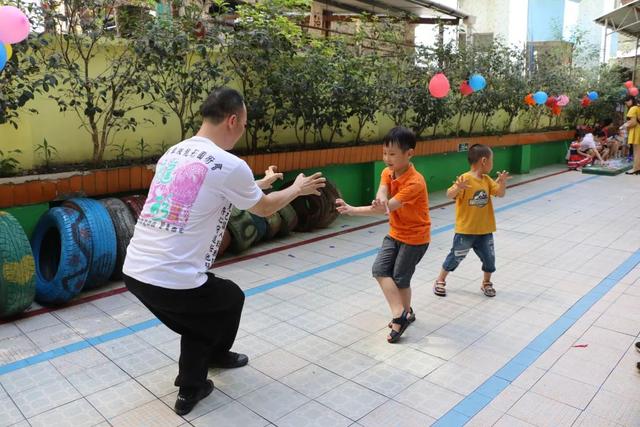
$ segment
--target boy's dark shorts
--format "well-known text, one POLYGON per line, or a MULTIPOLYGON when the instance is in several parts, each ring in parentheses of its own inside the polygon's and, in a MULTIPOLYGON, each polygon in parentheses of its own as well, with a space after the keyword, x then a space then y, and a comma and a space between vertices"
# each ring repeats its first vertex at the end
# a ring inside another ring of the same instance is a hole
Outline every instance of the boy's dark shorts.
POLYGON ((372 273, 375 278, 389 277, 393 279, 397 287, 402 289, 410 287, 410 283, 416 267, 423 257, 427 250, 429 245, 428 243, 421 245, 409 245, 398 241, 387 235, 384 239, 372 268, 372 273))

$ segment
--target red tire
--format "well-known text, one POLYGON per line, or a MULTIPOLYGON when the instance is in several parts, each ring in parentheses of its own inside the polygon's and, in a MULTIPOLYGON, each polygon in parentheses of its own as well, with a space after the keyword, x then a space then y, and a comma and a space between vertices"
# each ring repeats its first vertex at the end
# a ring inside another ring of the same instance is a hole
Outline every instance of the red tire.
POLYGON ((143 209, 144 205, 146 201, 146 196, 142 195, 132 195, 134 196, 129 196, 121 198, 121 199, 128 207, 133 215, 135 220, 137 221, 143 209))

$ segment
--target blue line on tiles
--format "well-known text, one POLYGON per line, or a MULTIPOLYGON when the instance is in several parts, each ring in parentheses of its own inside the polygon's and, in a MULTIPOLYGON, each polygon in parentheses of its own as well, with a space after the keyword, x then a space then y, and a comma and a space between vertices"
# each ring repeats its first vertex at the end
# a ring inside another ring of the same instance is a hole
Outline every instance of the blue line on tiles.
POLYGON ((487 380, 432 425, 436 427, 462 427, 493 400, 540 357, 546 350, 595 304, 611 290, 619 281, 640 264, 640 249, 628 258, 589 292, 581 298, 558 319, 535 338, 522 350, 487 380))
MULTIPOLYGON (((154 318, 134 325, 93 337, 49 351, 40 353, 12 363, 0 365, 0 375, 15 371, 37 363, 53 359, 58 357, 140 332, 161 324, 159 320, 154 318)), ((251 296, 310 277, 377 254, 378 249, 374 249, 345 258, 274 281, 250 289, 244 290, 247 297, 251 296)), ((593 176, 581 179, 573 183, 560 186, 551 190, 511 203, 496 209, 496 213, 512 209, 562 191, 600 177, 593 176)), ((454 229, 454 224, 449 224, 431 231, 433 236, 438 235, 454 229)))

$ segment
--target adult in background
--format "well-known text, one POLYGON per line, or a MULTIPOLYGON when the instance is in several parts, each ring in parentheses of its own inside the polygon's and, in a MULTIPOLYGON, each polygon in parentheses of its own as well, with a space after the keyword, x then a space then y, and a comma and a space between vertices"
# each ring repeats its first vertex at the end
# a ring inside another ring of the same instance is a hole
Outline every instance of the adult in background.
POLYGON ((255 181, 251 170, 243 160, 228 152, 243 135, 248 117, 242 96, 233 89, 221 88, 213 91, 201 106, 203 123, 196 135, 170 148, 159 160, 146 203, 137 223, 134 235, 128 248, 123 270, 126 286, 159 320, 181 336, 179 371, 174 383, 179 389, 174 411, 181 416, 189 413, 197 403, 213 391, 213 382, 207 379, 208 367, 235 368, 248 364, 248 356, 231 351, 239 325, 245 296, 242 290, 232 281, 220 278, 209 272, 214 262, 233 206, 266 217, 276 212, 301 195, 320 194, 318 190, 326 184, 320 172, 308 177, 300 174, 289 188, 266 195, 261 191, 283 176, 270 168, 263 180, 255 181))
POLYGON ((623 126, 628 131, 628 144, 631 149, 633 149, 633 168, 625 174, 640 174, 640 127, 638 127, 640 116, 640 109, 637 105, 637 99, 630 95, 625 100, 625 104, 629 109, 627 113, 627 120, 623 126))

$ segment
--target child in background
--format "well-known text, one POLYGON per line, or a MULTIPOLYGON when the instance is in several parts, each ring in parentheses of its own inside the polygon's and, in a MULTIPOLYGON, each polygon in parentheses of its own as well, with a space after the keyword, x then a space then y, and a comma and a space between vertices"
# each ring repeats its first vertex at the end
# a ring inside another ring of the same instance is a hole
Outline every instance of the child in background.
POLYGON ((488 175, 493 167, 493 152, 487 145, 475 144, 469 149, 468 158, 471 167, 470 171, 458 177, 454 184, 447 191, 447 197, 456 200, 456 213, 455 232, 452 249, 443 264, 441 272, 434 285, 433 290, 437 296, 446 297, 446 278, 449 273, 455 270, 472 248, 482 261, 482 269, 484 274, 481 290, 488 297, 494 297, 496 293, 490 277, 495 270, 495 255, 493 234, 496 230, 494 210, 492 203, 492 197, 503 197, 506 192, 506 182, 510 177, 507 171, 499 172, 496 182, 488 175))
POLYGON ((426 183, 423 177, 414 167, 410 161, 414 153, 416 138, 413 132, 403 127, 396 127, 389 132, 383 141, 383 160, 387 166, 382 172, 381 181, 376 198, 370 206, 353 207, 341 199, 336 200, 337 210, 342 214, 364 216, 389 215, 390 232, 384 239, 372 269, 373 275, 378 282, 389 305, 393 319, 390 324, 391 330, 386 340, 390 343, 396 343, 412 321, 416 320, 411 304, 411 292, 410 283, 416 267, 423 257, 429 245, 431 224, 428 205, 428 195, 426 183))
POLYGON ((607 143, 607 134, 601 129, 594 131, 593 134, 594 140, 596 144, 596 151, 599 153, 602 160, 601 163, 605 163, 609 159, 611 155, 611 151, 609 146, 607 143))
POLYGON ((592 157, 586 154, 580 154, 580 145, 584 136, 583 131, 578 128, 576 132, 574 140, 570 145, 569 152, 567 158, 567 164, 569 169, 576 170, 585 166, 589 164, 593 161, 592 157))
POLYGON ((609 149, 610 153, 610 158, 615 159, 620 158, 623 151, 624 138, 621 134, 622 129, 617 129, 614 134, 607 139, 606 144, 609 149))
POLYGON ((580 142, 580 146, 578 150, 578 153, 584 156, 588 156, 592 158, 597 158, 601 164, 605 163, 598 149, 596 142, 592 133, 586 133, 580 142))

